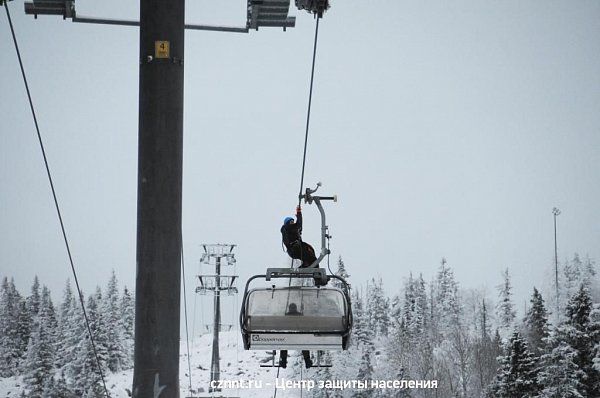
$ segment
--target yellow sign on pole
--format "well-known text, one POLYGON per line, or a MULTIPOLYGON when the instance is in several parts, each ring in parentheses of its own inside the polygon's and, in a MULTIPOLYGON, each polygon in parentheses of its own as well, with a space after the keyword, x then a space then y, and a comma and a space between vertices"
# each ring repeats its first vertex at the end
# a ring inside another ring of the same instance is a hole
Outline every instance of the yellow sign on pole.
POLYGON ((168 41, 155 41, 155 58, 159 59, 162 58, 170 58, 170 42, 168 41))

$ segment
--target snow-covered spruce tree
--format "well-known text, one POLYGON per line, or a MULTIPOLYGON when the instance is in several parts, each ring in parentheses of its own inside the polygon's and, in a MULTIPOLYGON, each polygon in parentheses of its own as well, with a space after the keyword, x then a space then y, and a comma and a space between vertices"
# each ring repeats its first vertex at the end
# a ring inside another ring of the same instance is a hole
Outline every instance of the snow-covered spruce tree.
POLYGON ((587 256, 582 260, 578 253, 575 253, 570 261, 566 259, 562 264, 560 278, 560 305, 561 313, 567 306, 569 298, 573 296, 579 289, 582 284, 587 289, 591 297, 596 300, 600 300, 600 282, 597 277, 596 263, 587 256))
MULTIPOLYGON (((357 380, 366 381, 367 387, 370 387, 370 381, 373 375, 373 368, 371 360, 372 346, 366 345, 362 347, 361 359, 358 372, 356 378, 357 380)), ((369 388, 367 389, 356 389, 352 395, 352 398, 365 398, 374 396, 374 390, 369 388)))
POLYGON ((581 283, 588 288, 591 297, 593 302, 600 302, 600 278, 598 278, 598 273, 595 261, 586 255, 583 261, 582 279, 581 283))
POLYGON ((134 301, 126 286, 124 287, 120 303, 121 320, 119 324, 123 334, 123 347, 124 353, 122 368, 127 370, 133 366, 134 348, 134 313, 135 315, 134 301))
MULTIPOLYGON (((67 315, 67 322, 71 327, 65 330, 65 334, 62 339, 65 342, 61 345, 66 349, 65 354, 68 360, 62 368, 65 374, 67 383, 70 389, 75 392, 81 376, 82 368, 82 362, 81 358, 85 355, 84 343, 88 337, 88 333, 82 308, 80 298, 75 295, 72 302, 72 306, 67 315)), ((80 296, 83 297, 83 291, 80 296)))
POLYGON ((566 308, 566 320, 557 328, 553 337, 554 348, 560 345, 561 341, 567 346, 566 351, 570 346, 575 353, 573 361, 577 368, 582 371, 580 381, 582 385, 582 389, 580 392, 583 396, 590 397, 600 396, 600 373, 594 366, 595 350, 597 345, 600 341, 600 322, 591 317, 593 308, 592 302, 587 289, 582 285, 578 291, 570 298, 566 308))
POLYGON ((31 294, 27 298, 27 305, 32 321, 31 329, 34 329, 41 301, 40 290, 39 278, 35 275, 33 283, 31 289, 31 294))
POLYGON ((74 321, 73 317, 74 305, 80 304, 74 301, 75 300, 69 279, 67 279, 63 293, 63 300, 59 307, 57 318, 58 323, 57 332, 58 338, 56 342, 57 344, 57 351, 55 367, 60 368, 75 360, 74 352, 77 341, 73 336, 71 332, 74 326, 72 322, 74 321))
MULTIPOLYGON (((334 274, 342 278, 347 281, 350 275, 348 273, 346 269, 344 261, 342 259, 341 254, 338 258, 337 265, 338 266, 337 270, 334 274)), ((342 287, 342 283, 338 280, 334 279, 333 285, 337 287, 342 287)))
POLYGON ((114 325, 118 327, 108 327, 106 331, 106 342, 108 359, 107 360, 108 369, 113 372, 117 372, 125 368, 128 362, 125 344, 125 331, 123 327, 119 327, 122 323, 122 319, 123 315, 120 308, 119 298, 118 284, 115 272, 113 270, 105 291, 104 299, 102 303, 102 311, 106 325, 114 325))
POLYGON ((539 389, 537 380, 538 374, 538 369, 535 358, 528 348, 526 341, 522 339, 518 332, 514 332, 506 347, 506 354, 500 358, 500 365, 499 372, 495 379, 489 387, 488 392, 488 396, 492 398, 532 398, 537 396, 539 389))
MULTIPOLYGON (((593 368, 598 372, 600 372, 600 339, 596 339, 599 341, 596 341, 594 351, 593 368)), ((600 325, 600 304, 595 304, 593 309, 590 315, 591 322, 596 325, 600 325)))
POLYGON ((545 351, 545 342, 549 335, 548 316, 542 296, 534 286, 533 294, 531 300, 531 306, 526 315, 523 324, 524 334, 527 339, 530 349, 534 355, 539 356, 545 351))
POLYGON ((508 337, 514 327, 514 322, 516 314, 512 300, 512 288, 508 268, 502 273, 503 283, 497 286, 499 299, 496 308, 496 314, 498 325, 501 335, 504 339, 508 337))
POLYGON ((473 344, 473 354, 471 363, 471 367, 473 375, 472 384, 472 390, 475 396, 482 396, 486 388, 491 382, 495 376, 498 366, 497 358, 501 353, 501 348, 499 342, 500 339, 497 340, 492 337, 488 306, 484 297, 479 305, 478 318, 478 329, 479 333, 474 337, 473 344))
POLYGON ((27 307, 27 303, 25 299, 21 297, 19 305, 18 326, 19 351, 20 355, 19 364, 19 369, 22 369, 26 357, 27 349, 31 335, 32 320, 30 314, 29 310, 27 307))
MULTIPOLYGON (((330 367, 317 368, 316 375, 313 379, 321 381, 327 381, 333 379, 332 373, 330 367)), ((333 391, 323 388, 316 388, 313 390, 313 398, 330 398, 334 397, 333 391)), ((324 351, 322 352, 316 352, 316 357, 320 356, 320 362, 322 365, 332 363, 332 357, 330 351, 324 351)), ((315 364, 317 363, 315 357, 315 364)))
POLYGON ((581 283, 582 277, 582 263, 578 253, 575 253, 571 261, 565 261, 563 266, 564 282, 563 287, 564 297, 568 298, 572 296, 578 289, 581 283))
POLYGON ((107 356, 106 341, 105 326, 102 319, 102 315, 97 304, 102 300, 101 290, 97 288, 96 293, 88 298, 86 308, 91 332, 94 339, 94 345, 90 337, 86 328, 78 346, 78 358, 75 365, 72 369, 80 371, 74 377, 72 389, 78 396, 83 396, 95 391, 95 386, 100 384, 101 380, 100 371, 97 361, 99 359, 101 368, 106 370, 107 356))
POLYGON ((51 297, 51 293, 49 289, 44 285, 42 289, 41 300, 40 304, 41 308, 45 308, 47 315, 47 322, 46 326, 49 330, 50 335, 54 342, 56 340, 56 336, 58 324, 57 322, 56 313, 51 297))
POLYGON ((50 297, 50 293, 48 289, 44 287, 43 299, 40 300, 38 308, 38 314, 28 347, 26 360, 24 366, 26 373, 24 379, 29 398, 42 398, 49 379, 53 377, 55 348, 54 342, 55 334, 55 328, 54 311, 50 297))
POLYGON ((361 296, 357 290, 352 293, 353 317, 352 337, 351 338, 353 346, 359 347, 366 344, 370 344, 372 332, 369 328, 366 315, 364 309, 364 304, 361 296))
POLYGON ((408 281, 405 286, 405 291, 404 300, 402 306, 401 321, 411 338, 421 338, 426 329, 429 313, 427 295, 425 284, 421 274, 417 279, 413 279, 411 274, 408 281))
POLYGON ((458 289, 458 284, 455 280, 452 270, 447 264, 446 260, 442 259, 440 267, 434 283, 433 296, 433 308, 431 321, 432 329, 437 333, 431 336, 434 356, 433 367, 433 379, 437 379, 439 384, 438 395, 443 396, 460 396, 465 389, 464 378, 468 379, 466 364, 470 354, 467 344, 469 331, 464 318, 462 304, 458 289))
POLYGON ((393 327, 391 331, 387 349, 390 364, 393 368, 389 377, 394 377, 401 373, 404 377, 414 379, 424 379, 431 376, 433 365, 432 348, 427 327, 429 320, 429 305, 425 283, 421 275, 415 279, 411 274, 404 285, 404 296, 401 301, 395 304, 396 312, 400 312, 398 321, 393 323, 393 327))
POLYGON ((54 382, 53 390, 48 397, 55 398, 77 398, 69 388, 65 377, 64 372, 61 372, 59 377, 55 377, 54 382))
POLYGON ((19 318, 21 297, 16 290, 13 279, 9 283, 8 278, 4 277, 2 283, 0 290, 0 377, 10 377, 17 374, 18 364, 22 354, 21 347, 21 342, 19 334, 19 318))
POLYGON ((575 358, 578 353, 569 345, 563 341, 553 341, 554 348, 550 352, 541 357, 541 370, 538 376, 538 383, 541 389, 538 398, 583 398, 582 391, 584 391, 584 386, 580 381, 586 377, 584 373, 575 362, 575 358))
POLYGON ((450 341, 452 349, 451 354, 454 360, 457 383, 457 388, 460 392, 461 396, 467 397, 469 394, 469 387, 472 376, 470 365, 473 354, 473 340, 469 329, 462 316, 460 316, 456 324, 453 325, 452 332, 450 336, 450 341))
POLYGON ((42 391, 41 398, 54 398, 55 394, 56 388, 55 382, 53 377, 49 377, 45 379, 44 385, 42 391))
POLYGON ((104 313, 101 305, 103 302, 103 296, 100 287, 97 287, 94 295, 88 301, 88 318, 94 339, 97 354, 100 361, 100 365, 103 370, 108 368, 109 356, 108 341, 109 337, 108 330, 112 329, 107 322, 107 314, 104 313))
POLYGON ((390 323, 389 312, 389 300, 385 295, 383 288, 383 283, 381 278, 377 281, 373 278, 367 289, 366 307, 367 323, 370 330, 374 332, 376 337, 388 335, 390 323))
POLYGON ((436 277, 433 289, 432 320, 435 320, 436 325, 434 328, 438 335, 433 336, 435 343, 438 344, 450 334, 453 326, 457 323, 460 312, 460 308, 458 290, 458 286, 455 280, 452 269, 448 266, 445 258, 442 258, 441 264, 436 277))

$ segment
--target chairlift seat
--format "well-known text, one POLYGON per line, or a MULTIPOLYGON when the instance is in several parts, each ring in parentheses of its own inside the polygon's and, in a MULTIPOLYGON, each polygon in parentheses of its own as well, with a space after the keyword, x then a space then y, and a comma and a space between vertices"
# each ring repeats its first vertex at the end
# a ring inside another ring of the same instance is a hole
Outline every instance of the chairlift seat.
POLYGON ((248 291, 248 285, 243 300, 240 322, 245 349, 258 350, 306 349, 329 350, 342 350, 347 348, 351 326, 351 312, 348 291, 337 287, 295 286, 283 287, 255 288, 248 291))

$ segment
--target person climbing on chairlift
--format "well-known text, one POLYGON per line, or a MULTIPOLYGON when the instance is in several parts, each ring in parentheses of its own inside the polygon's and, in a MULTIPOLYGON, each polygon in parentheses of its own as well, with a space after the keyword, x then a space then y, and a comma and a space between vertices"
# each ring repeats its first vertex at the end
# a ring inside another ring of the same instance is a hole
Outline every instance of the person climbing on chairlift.
POLYGON ((300 205, 298 205, 296 209, 296 222, 293 217, 285 217, 283 226, 281 227, 282 241, 286 249, 289 256, 293 259, 297 259, 303 261, 299 268, 305 268, 309 267, 317 260, 314 249, 312 246, 307 243, 302 241, 301 237, 302 229, 302 214, 300 205))
MULTIPOLYGON (((312 360, 310 356, 310 351, 306 350, 302 350, 302 354, 304 358, 306 369, 311 368, 313 364, 312 360)), ((279 366, 283 368, 287 368, 287 362, 288 350, 281 350, 280 355, 279 366)), ((302 315, 302 313, 298 311, 296 303, 290 303, 286 312, 285 315, 302 315)))

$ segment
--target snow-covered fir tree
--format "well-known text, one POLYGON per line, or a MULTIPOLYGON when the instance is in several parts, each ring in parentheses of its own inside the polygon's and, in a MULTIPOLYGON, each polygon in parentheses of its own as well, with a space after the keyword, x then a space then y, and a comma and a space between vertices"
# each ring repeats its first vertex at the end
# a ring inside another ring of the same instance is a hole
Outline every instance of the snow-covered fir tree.
POLYGON ((135 310, 133 298, 126 287, 124 287, 120 302, 121 321, 119 325, 123 333, 123 368, 127 369, 133 367, 134 345, 134 324, 135 310))
POLYGON ((120 300, 116 275, 113 269, 107 286, 102 304, 102 312, 105 325, 112 325, 116 326, 106 328, 106 332, 107 366, 110 371, 116 372, 127 367, 128 361, 127 354, 125 350, 125 332, 122 321, 122 315, 120 305, 120 300))
POLYGON ((20 300, 18 320, 18 330, 17 334, 19 342, 19 348, 18 350, 20 354, 19 367, 20 369, 26 357, 27 349, 31 335, 32 319, 25 299, 21 298, 20 300))
MULTIPOLYGON (((366 345, 362 347, 361 359, 358 372, 355 379, 363 381, 365 380, 370 381, 373 377, 373 366, 371 361, 372 353, 372 345, 366 345)), ((374 396, 374 391, 371 389, 356 389, 351 397, 356 398, 365 398, 374 396)), ((369 386, 368 382, 366 386, 369 386)))
POLYGON ((45 309, 47 318, 47 322, 46 326, 49 330, 50 335, 54 342, 56 340, 58 323, 57 324, 56 312, 51 297, 51 293, 49 289, 44 285, 42 289, 41 300, 40 307, 45 309))
MULTIPOLYGON (((339 256, 337 262, 337 269, 335 273, 335 275, 336 275, 342 278, 347 281, 350 276, 347 271, 345 265, 345 264, 341 256, 339 256)), ((338 280, 334 280, 333 285, 337 287, 342 287, 342 283, 338 280)))
POLYGON ((383 288, 383 283, 381 277, 377 282, 373 277, 367 289, 366 306, 367 323, 370 330, 374 332, 376 336, 387 335, 390 326, 389 309, 389 300, 385 295, 383 288))
POLYGON ((516 315, 516 313, 512 299, 512 286, 508 269, 507 267, 502 274, 503 283, 497 286, 499 299, 496 308, 496 315, 499 329, 502 337, 507 338, 514 326, 514 322, 516 315))
POLYGON ((77 394, 83 397, 93 393, 101 383, 101 373, 106 367, 108 357, 106 345, 106 337, 103 320, 98 306, 102 299, 102 294, 98 288, 94 294, 89 296, 86 307, 89 325, 93 339, 91 339, 86 328, 78 346, 78 356, 75 368, 79 373, 75 375, 72 389, 77 394))
POLYGON ((427 331, 427 327, 429 320, 429 313, 427 291, 422 275, 415 279, 410 275, 404 286, 404 296, 402 302, 395 305, 400 312, 399 319, 392 329, 388 343, 387 354, 390 364, 394 367, 389 371, 391 377, 395 377, 400 373, 405 377, 414 379, 421 378, 430 373, 433 365, 432 348, 427 331))
POLYGON ((526 341, 522 339, 518 332, 514 332, 506 347, 506 354, 500 358, 500 368, 496 378, 489 387, 488 396, 492 398, 512 398, 516 397, 525 398, 533 398, 538 394, 539 388, 537 379, 538 377, 538 369, 534 355, 529 350, 526 341))
POLYGON ((549 334, 548 316, 542 296, 534 286, 533 294, 531 300, 531 306, 527 312, 523 323, 524 335, 528 342, 530 350, 537 356, 541 355, 544 352, 546 339, 548 338, 549 334))
MULTIPOLYGON (((69 387, 74 391, 82 372, 82 362, 80 358, 85 352, 84 347, 84 343, 88 337, 88 333, 81 303, 79 296, 78 298, 73 297, 72 304, 67 316, 67 323, 72 326, 67 329, 63 338, 64 342, 62 345, 66 348, 65 355, 68 360, 64 365, 64 369, 69 387)), ((83 292, 80 294, 83 296, 83 292)))
POLYGON ((355 346, 359 347, 359 346, 370 343, 372 332, 369 328, 367 317, 364 310, 364 304, 361 296, 357 290, 352 292, 353 318, 353 324, 351 340, 355 346))
POLYGON ((57 340, 56 368, 61 368, 75 359, 74 349, 76 345, 77 340, 72 337, 71 331, 74 326, 72 322, 75 321, 73 316, 74 306, 79 304, 75 302, 70 282, 67 278, 63 292, 63 300, 59 307, 57 319, 58 321, 57 334, 62 337, 57 340))
MULTIPOLYGON (((316 373, 316 377, 313 379, 324 381, 332 380, 333 378, 332 372, 330 367, 325 366, 317 369, 316 373)), ((327 365, 332 363, 332 353, 328 351, 316 352, 317 360, 315 364, 319 363, 322 365, 327 365)), ((334 395, 333 390, 329 389, 314 388, 313 393, 313 398, 332 398, 334 395)))
POLYGON ((498 366, 497 358, 501 353, 500 338, 496 339, 492 337, 487 301, 482 299, 477 313, 478 319, 478 333, 473 338, 473 349, 472 362, 470 367, 473 373, 471 390, 475 396, 482 396, 486 388, 495 377, 498 366))
POLYGON ((581 398, 585 397, 582 393, 585 388, 581 381, 585 377, 584 373, 575 362, 577 353, 567 342, 556 340, 552 345, 554 346, 550 352, 541 357, 541 370, 538 376, 538 381, 541 388, 538 398, 581 398))
MULTIPOLYGON (((595 344, 594 352, 593 367, 597 372, 600 372, 600 337, 595 344)), ((595 325, 600 325, 600 304, 594 304, 594 308, 590 314, 590 318, 591 322, 595 325)))
MULTIPOLYGON (((583 285, 588 291, 593 300, 600 301, 600 281, 597 276, 596 263, 588 255, 583 258, 577 253, 574 253, 571 260, 566 259, 560 264, 559 285, 559 300, 560 316, 564 313, 569 300, 579 289, 583 285)), ((556 299, 554 291, 552 292, 554 301, 556 299)))
POLYGON ((580 392, 583 396, 590 397, 600 396, 600 374, 594 365, 594 359, 596 355, 596 347, 600 340, 600 323, 591 317, 593 308, 591 298, 587 289, 582 285, 578 291, 571 297, 567 305, 565 316, 565 320, 556 330, 552 339, 553 345, 553 350, 563 345, 564 356, 570 353, 571 348, 575 354, 572 360, 573 364, 581 371, 579 380, 582 386, 580 392))
POLYGON ((453 271, 448 265, 446 259, 442 258, 441 262, 432 291, 432 315, 431 319, 435 322, 434 331, 437 332, 433 337, 438 344, 449 335, 453 327, 457 322, 460 312, 458 286, 455 280, 453 271))
POLYGON ((50 297, 49 290, 44 286, 42 297, 38 303, 38 314, 34 323, 34 328, 28 346, 26 360, 24 366, 26 371, 25 380, 29 398, 42 398, 48 386, 53 384, 48 380, 53 377, 54 373, 55 340, 55 326, 54 311, 50 297))
POLYGON ((41 300, 40 291, 40 286, 38 278, 36 274, 31 289, 31 294, 27 298, 27 304, 31 317, 34 323, 38 314, 41 300))
POLYGON ((14 281, 4 277, 2 281, 2 285, 0 289, 0 377, 9 377, 17 374, 19 361, 22 355, 22 347, 19 335, 19 318, 21 306, 21 298, 14 285, 14 281))

